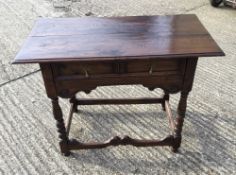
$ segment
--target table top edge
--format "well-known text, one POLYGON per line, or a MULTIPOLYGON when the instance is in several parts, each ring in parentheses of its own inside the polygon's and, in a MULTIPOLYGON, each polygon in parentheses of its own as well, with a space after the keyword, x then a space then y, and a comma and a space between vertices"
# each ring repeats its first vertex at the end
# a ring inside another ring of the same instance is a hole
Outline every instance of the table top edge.
POLYGON ((103 57, 77 58, 46 58, 42 59, 38 58, 32 59, 14 59, 12 63, 13 64, 19 64, 34 63, 32 64, 39 63, 47 63, 66 62, 78 62, 97 61, 114 61, 131 60, 150 59, 164 59, 191 58, 196 57, 194 58, 201 57, 212 57, 225 56, 225 54, 222 50, 219 52, 206 53, 198 54, 200 53, 194 54, 187 54, 169 55, 152 55, 134 56, 130 56, 112 57, 103 57))

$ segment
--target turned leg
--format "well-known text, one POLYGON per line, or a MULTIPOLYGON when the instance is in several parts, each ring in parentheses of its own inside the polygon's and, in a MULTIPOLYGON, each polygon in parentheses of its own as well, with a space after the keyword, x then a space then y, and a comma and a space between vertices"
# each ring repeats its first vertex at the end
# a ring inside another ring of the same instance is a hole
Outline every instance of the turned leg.
POLYGON ((165 111, 165 100, 169 100, 169 93, 166 91, 164 91, 164 93, 163 97, 164 101, 161 103, 163 111, 165 111))
POLYGON ((70 152, 68 148, 68 142, 69 142, 66 132, 65 124, 64 123, 62 111, 60 107, 58 102, 58 98, 52 98, 54 99, 50 99, 52 100, 53 114, 56 121, 56 124, 59 135, 60 142, 59 143, 61 151, 61 153, 65 155, 65 156, 69 156, 70 154, 70 152))
POLYGON ((174 143, 172 151, 175 152, 177 152, 179 147, 180 147, 182 138, 181 133, 182 133, 182 129, 184 121, 185 115, 187 105, 187 101, 188 93, 190 92, 181 92, 181 94, 178 106, 177 112, 176 125, 174 137, 174 143))

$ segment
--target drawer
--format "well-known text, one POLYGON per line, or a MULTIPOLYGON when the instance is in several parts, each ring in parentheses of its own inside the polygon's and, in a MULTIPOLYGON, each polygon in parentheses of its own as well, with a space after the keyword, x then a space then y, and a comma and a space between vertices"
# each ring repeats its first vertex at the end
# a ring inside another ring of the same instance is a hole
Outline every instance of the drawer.
POLYGON ((142 75, 140 74, 148 75, 152 75, 160 73, 166 73, 168 72, 172 74, 180 74, 183 72, 185 65, 185 59, 180 59, 182 60, 176 59, 177 60, 164 59, 160 60, 160 59, 156 60, 149 59, 145 60, 136 60, 114 61, 108 61, 86 62, 64 63, 56 63, 52 64, 54 76, 58 77, 63 76, 77 76, 81 78, 86 78, 91 77, 89 78, 100 76, 112 76, 121 75, 121 74, 129 76, 130 75, 142 75))
POLYGON ((57 91, 60 96, 65 98, 70 97, 74 94, 79 91, 83 91, 88 92, 94 89, 99 86, 121 85, 125 85, 140 84, 151 89, 158 88, 162 88, 174 93, 180 90, 182 86, 183 78, 184 73, 186 64, 186 59, 178 59, 172 60, 162 59, 154 60, 148 59, 150 60, 146 60, 106 61, 97 62, 67 63, 54 63, 50 65, 53 67, 53 72, 56 84, 57 91))
POLYGON ((88 62, 90 63, 84 62, 75 63, 77 62, 73 63, 56 63, 52 64, 53 69, 54 73, 55 76, 59 76, 74 75, 80 75, 86 77, 90 76, 91 75, 111 74, 113 73, 113 69, 112 62, 88 62))
POLYGON ((185 64, 185 60, 166 60, 162 59, 164 60, 150 60, 144 61, 146 60, 128 61, 127 64, 127 68, 126 66, 127 73, 147 73, 151 74, 156 72, 175 71, 181 71, 183 68, 185 64))

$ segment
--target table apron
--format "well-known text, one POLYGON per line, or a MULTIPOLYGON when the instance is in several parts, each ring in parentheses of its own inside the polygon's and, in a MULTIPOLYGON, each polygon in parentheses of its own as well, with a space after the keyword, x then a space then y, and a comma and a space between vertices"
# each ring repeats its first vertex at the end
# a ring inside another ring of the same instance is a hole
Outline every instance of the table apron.
POLYGON ((180 91, 182 87, 183 81, 183 75, 179 74, 172 74, 168 75, 156 75, 148 76, 150 75, 136 76, 111 76, 95 78, 91 78, 69 77, 59 77, 55 79, 57 92, 58 96, 65 98, 70 98, 78 92, 81 91, 88 93, 92 90, 100 86, 124 85, 142 85, 146 87, 150 90, 154 90, 156 88, 160 88, 171 93, 176 93, 180 91))

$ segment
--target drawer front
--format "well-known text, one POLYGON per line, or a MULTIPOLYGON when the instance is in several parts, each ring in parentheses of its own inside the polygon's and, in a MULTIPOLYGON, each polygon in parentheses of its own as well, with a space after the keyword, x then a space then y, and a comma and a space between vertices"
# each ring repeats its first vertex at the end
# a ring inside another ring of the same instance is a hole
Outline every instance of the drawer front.
POLYGON ((100 76, 109 76, 123 74, 128 74, 126 75, 134 74, 141 75, 139 74, 151 75, 157 73, 161 73, 170 72, 173 74, 178 74, 183 72, 185 65, 185 59, 179 60, 170 60, 165 59, 161 60, 139 60, 117 61, 110 61, 92 62, 86 63, 88 62, 72 63, 56 63, 52 64, 54 75, 58 77, 59 76, 68 76, 72 75, 74 76, 78 76, 81 78, 86 78, 91 77, 89 78, 100 76))
POLYGON ((57 76, 75 75, 79 75, 83 77, 87 77, 91 75, 97 75, 108 74, 112 74, 113 72, 113 66, 112 62, 89 62, 91 63, 82 62, 78 63, 74 62, 76 63, 57 63, 53 64, 54 75, 57 76))
POLYGON ((137 73, 135 72, 143 73, 147 73, 151 74, 155 72, 172 71, 177 71, 181 69, 182 62, 181 64, 181 61, 183 60, 147 60, 149 61, 142 60, 139 60, 135 61, 131 61, 127 62, 127 73, 137 73))
POLYGON ((81 91, 89 92, 97 87, 101 86, 120 85, 125 85, 140 84, 151 89, 157 88, 161 88, 173 93, 177 92, 181 89, 183 81, 183 77, 185 69, 186 63, 186 59, 172 60, 161 60, 142 60, 112 61, 108 62, 74 63, 52 63, 54 78, 56 82, 56 86, 57 92, 61 97, 68 98, 72 97, 76 92, 81 91))

